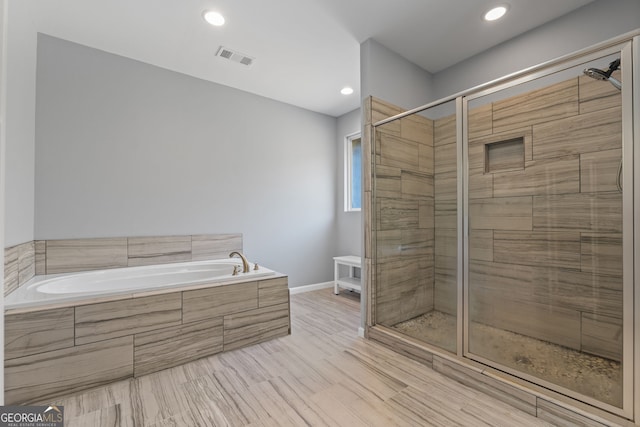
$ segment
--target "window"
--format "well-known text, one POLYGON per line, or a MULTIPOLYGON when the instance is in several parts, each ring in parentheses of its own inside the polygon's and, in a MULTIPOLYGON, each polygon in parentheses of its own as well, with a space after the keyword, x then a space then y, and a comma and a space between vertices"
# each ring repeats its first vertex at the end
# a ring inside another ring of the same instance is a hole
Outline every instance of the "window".
POLYGON ((362 146, 360 133, 346 137, 345 152, 345 211, 360 211, 361 207, 362 191, 361 187, 362 181, 362 146))

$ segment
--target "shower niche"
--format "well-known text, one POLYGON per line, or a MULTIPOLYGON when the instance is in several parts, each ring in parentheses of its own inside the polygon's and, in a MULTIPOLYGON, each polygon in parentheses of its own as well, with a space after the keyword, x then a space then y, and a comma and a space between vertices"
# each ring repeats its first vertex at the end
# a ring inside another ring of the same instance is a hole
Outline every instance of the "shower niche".
POLYGON ((438 358, 477 370, 478 366, 536 390, 549 390, 550 399, 561 396, 630 420, 639 409, 634 407, 634 380, 633 277, 633 118, 631 40, 572 55, 406 113, 378 99, 369 99, 370 140, 365 185, 365 247, 369 336, 393 346, 427 363, 438 358))

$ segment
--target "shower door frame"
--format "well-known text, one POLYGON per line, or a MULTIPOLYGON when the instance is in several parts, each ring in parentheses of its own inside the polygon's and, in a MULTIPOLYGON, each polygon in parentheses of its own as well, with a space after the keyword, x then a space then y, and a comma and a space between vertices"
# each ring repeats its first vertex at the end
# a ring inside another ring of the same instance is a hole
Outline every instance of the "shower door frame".
MULTIPOLYGON (((635 44, 628 38, 622 41, 618 39, 536 67, 508 81, 491 85, 483 89, 471 91, 462 97, 462 163, 457 166, 463 171, 462 212, 458 213, 460 217, 464 216, 462 249, 463 255, 462 287, 463 310, 462 356, 555 391, 604 410, 630 419, 634 417, 634 245, 634 190, 636 194, 636 216, 639 212, 637 191, 639 185, 634 185, 633 160, 633 105, 634 89, 632 70, 632 56, 638 61, 637 35, 635 44), (596 399, 506 366, 473 353, 469 349, 469 211, 469 161, 468 115, 469 102, 482 97, 578 66, 584 63, 614 54, 620 54, 622 61, 621 65, 624 78, 622 90, 622 152, 623 170, 632 172, 623 174, 622 214, 623 256, 623 303, 622 408, 605 403, 596 399), (631 54, 635 45, 636 55, 631 54)), ((640 379, 636 378, 636 393, 640 394, 640 379)), ((635 414, 640 414, 640 403, 636 402, 635 414)), ((639 293, 636 289, 635 298, 640 301, 639 293)), ((638 362, 638 350, 636 349, 636 367, 638 362)), ((636 242, 638 238, 638 230, 635 230, 636 242)), ((636 182, 640 174, 636 173, 636 182)), ((635 150, 638 157, 640 150, 635 150)), ((635 260, 640 256, 635 253, 635 260)), ((635 342, 639 348, 638 338, 635 342)))

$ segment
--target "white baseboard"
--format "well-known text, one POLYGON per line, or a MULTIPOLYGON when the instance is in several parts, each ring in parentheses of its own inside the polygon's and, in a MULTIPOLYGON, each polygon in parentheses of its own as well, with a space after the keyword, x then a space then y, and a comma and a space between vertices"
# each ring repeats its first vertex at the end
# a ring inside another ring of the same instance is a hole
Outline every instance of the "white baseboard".
POLYGON ((364 329, 363 327, 359 327, 358 330, 358 336, 364 338, 365 338, 365 334, 364 329))
POLYGON ((321 289, 330 288, 334 286, 334 281, 329 281, 331 282, 326 282, 322 283, 307 285, 294 287, 289 289, 291 295, 306 292, 313 291, 321 289))

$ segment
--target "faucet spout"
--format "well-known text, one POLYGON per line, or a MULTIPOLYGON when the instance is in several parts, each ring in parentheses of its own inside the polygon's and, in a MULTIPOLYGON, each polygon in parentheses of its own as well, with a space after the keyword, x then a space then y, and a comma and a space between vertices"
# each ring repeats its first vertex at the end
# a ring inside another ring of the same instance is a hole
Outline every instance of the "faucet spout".
POLYGON ((236 255, 240 257, 242 261, 243 269, 243 273, 246 273, 250 272, 250 268, 249 263, 246 258, 242 253, 237 251, 234 251, 229 254, 230 259, 236 255))

